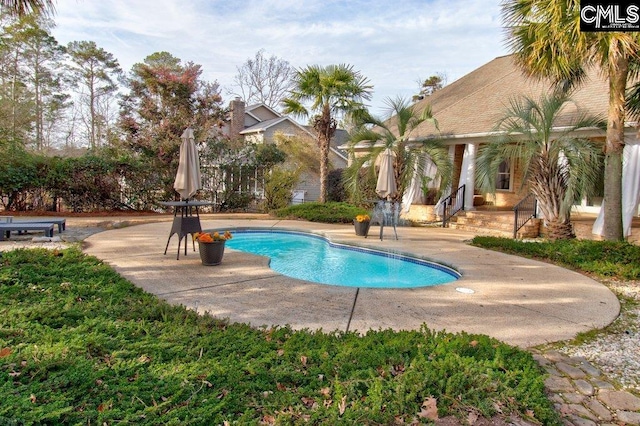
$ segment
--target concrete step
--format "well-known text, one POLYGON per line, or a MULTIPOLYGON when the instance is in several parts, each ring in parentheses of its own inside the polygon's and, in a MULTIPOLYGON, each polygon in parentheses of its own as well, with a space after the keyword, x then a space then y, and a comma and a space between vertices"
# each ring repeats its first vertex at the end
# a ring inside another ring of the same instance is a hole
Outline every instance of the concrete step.
MULTIPOLYGON (((483 235, 507 237, 513 237, 513 224, 514 218, 512 212, 494 212, 469 211, 465 212, 461 212, 453 218, 450 224, 451 228, 474 232, 478 235, 483 235)), ((540 219, 534 219, 528 223, 518 231, 517 238, 533 238, 539 235, 540 223, 540 219)))
POLYGON ((513 230, 513 222, 486 220, 472 219, 461 217, 454 221, 459 225, 473 227, 485 227, 504 230, 506 231, 513 230))

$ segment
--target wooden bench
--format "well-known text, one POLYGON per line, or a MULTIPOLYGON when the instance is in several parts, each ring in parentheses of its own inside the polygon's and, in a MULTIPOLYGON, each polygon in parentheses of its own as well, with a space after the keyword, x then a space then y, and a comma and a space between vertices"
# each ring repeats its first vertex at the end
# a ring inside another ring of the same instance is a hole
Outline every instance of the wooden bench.
POLYGON ((11 231, 23 232, 30 231, 44 231, 46 237, 53 237, 54 223, 48 223, 28 222, 18 223, 12 222, 14 223, 0 223, 0 241, 2 241, 6 238, 10 238, 11 231))
POLYGON ((24 219, 16 218, 10 223, 17 224, 35 224, 39 223, 44 224, 52 223, 58 226, 58 234, 66 230, 66 219, 64 218, 50 217, 52 218, 45 217, 41 217, 43 218, 37 217, 39 218, 34 218, 24 219))

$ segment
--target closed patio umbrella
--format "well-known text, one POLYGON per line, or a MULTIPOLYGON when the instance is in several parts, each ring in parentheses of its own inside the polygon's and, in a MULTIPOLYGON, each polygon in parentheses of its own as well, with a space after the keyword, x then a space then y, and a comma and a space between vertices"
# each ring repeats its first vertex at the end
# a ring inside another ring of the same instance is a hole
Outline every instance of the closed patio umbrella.
POLYGON ((391 149, 387 148, 381 155, 381 159, 376 189, 377 196, 387 199, 393 197, 397 194, 397 188, 395 178, 393 162, 394 162, 395 154, 391 149))
POLYGON ((179 193, 182 200, 187 200, 193 196, 201 187, 201 181, 200 164, 197 149, 195 144, 193 130, 190 128, 186 128, 181 137, 182 141, 180 148, 180 152, 179 165, 174 184, 174 189, 179 193))

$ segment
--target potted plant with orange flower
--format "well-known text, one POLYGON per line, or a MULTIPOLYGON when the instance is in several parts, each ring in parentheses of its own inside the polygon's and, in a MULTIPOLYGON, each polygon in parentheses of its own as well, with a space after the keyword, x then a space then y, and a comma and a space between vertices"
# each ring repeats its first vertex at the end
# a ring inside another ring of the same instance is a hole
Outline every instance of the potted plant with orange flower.
POLYGON ((366 214, 357 215, 353 222, 355 227, 355 231, 357 236, 367 236, 370 226, 370 216, 366 214))
POLYGON ((221 262, 224 254, 225 242, 233 237, 229 231, 226 231, 222 234, 216 231, 214 232, 199 232, 194 234, 194 238, 198 243, 201 260, 203 265, 210 266, 219 265, 221 262))

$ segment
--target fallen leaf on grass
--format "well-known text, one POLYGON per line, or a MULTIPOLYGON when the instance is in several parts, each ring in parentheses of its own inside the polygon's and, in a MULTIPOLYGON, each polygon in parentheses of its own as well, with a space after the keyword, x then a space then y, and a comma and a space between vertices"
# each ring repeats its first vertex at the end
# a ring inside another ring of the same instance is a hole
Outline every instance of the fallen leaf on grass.
POLYGON ((430 397, 425 399, 421 407, 421 411, 417 414, 421 418, 425 418, 431 420, 437 420, 438 418, 437 403, 437 399, 433 397, 430 397))
POLYGON ((31 394, 29 399, 30 399, 31 402, 35 404, 37 400, 36 396, 33 394, 31 394))
POLYGON ((271 425, 275 424, 275 417, 270 415, 264 415, 261 420, 261 424, 271 425))
POLYGON ((339 415, 342 416, 346 410, 346 401, 347 397, 346 395, 342 397, 341 401, 338 406, 339 408, 339 415))
POLYGON ((0 358, 3 358, 9 356, 12 352, 12 350, 10 348, 6 347, 1 349, 0 350, 0 358))
POLYGON ((313 408, 318 405, 317 404, 315 400, 315 399, 307 397, 302 397, 301 400, 305 406, 305 407, 309 409, 313 408))
POLYGON ((398 364, 400 365, 392 366, 390 370, 390 371, 393 377, 398 376, 396 375, 402 374, 405 370, 405 368, 403 364, 398 364))

